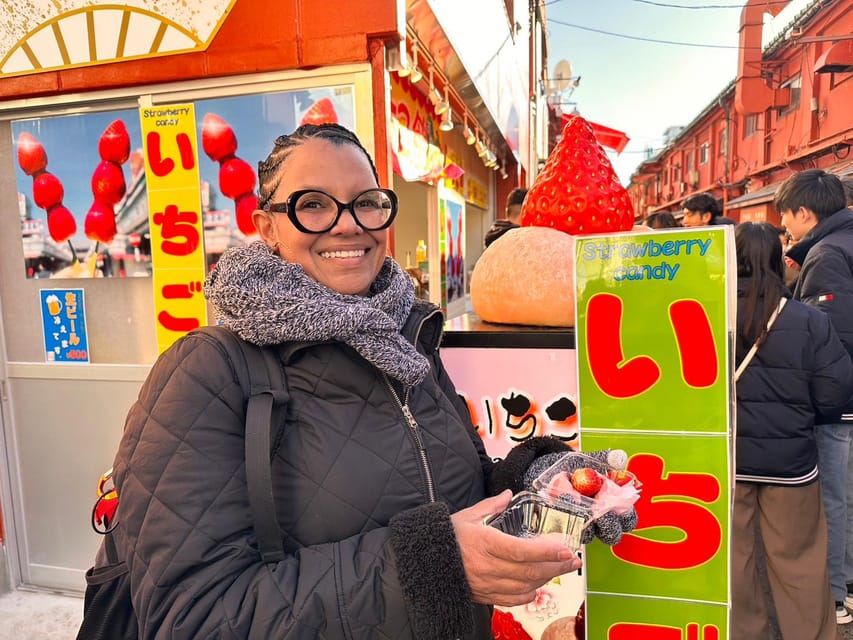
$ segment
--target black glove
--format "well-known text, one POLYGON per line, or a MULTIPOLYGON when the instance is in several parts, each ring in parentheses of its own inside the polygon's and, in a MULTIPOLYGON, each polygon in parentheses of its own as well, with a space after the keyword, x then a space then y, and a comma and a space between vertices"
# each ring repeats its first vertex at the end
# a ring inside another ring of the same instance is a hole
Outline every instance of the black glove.
POLYGON ((540 468, 536 476, 562 456, 571 451, 570 447, 563 441, 558 438, 547 436, 540 436, 529 439, 511 449, 505 459, 496 462, 492 468, 487 484, 489 495, 496 495, 507 489, 512 490, 513 494, 523 491, 530 484, 526 479, 527 473, 533 462, 545 456, 552 456, 552 462, 540 468))
MULTIPOLYGON (((585 529, 582 534, 581 543, 587 544, 597 537, 604 543, 612 546, 619 542, 623 534, 631 531, 637 526, 637 515, 633 506, 629 511, 620 515, 611 512, 603 514, 585 529)), ((562 453, 550 453, 540 456, 530 464, 524 475, 523 481, 526 488, 533 490, 532 483, 535 479, 551 466, 559 461, 567 453, 563 451, 562 453)), ((606 464, 612 449, 582 453, 606 464)), ((569 461, 564 470, 569 472, 587 465, 579 456, 576 461, 569 461)))

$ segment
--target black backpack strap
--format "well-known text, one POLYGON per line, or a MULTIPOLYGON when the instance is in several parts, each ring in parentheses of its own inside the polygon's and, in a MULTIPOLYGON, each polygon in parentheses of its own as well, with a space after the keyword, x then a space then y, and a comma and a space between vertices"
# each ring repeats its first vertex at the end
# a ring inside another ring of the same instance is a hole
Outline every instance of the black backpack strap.
POLYGON ((226 350, 236 369, 247 400, 245 440, 245 464, 250 505, 253 516, 255 532, 261 554, 265 563, 282 561, 285 555, 279 526, 277 520, 271 480, 271 462, 273 439, 273 430, 277 431, 280 416, 289 399, 284 369, 272 348, 259 347, 243 340, 225 327, 204 327, 198 330, 215 338, 226 350))

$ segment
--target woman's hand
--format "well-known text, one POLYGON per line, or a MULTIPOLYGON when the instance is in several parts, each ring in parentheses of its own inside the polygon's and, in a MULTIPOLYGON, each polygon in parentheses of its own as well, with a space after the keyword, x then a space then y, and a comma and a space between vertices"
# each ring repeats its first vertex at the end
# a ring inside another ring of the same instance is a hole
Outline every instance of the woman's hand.
POLYGON ((575 571, 581 567, 581 560, 564 545, 557 541, 544 537, 526 539, 514 537, 482 523, 485 518, 506 508, 512 495, 509 490, 482 501, 451 516, 451 520, 461 553, 464 568, 474 602, 507 606, 524 604, 533 600, 537 589, 554 577, 575 571))

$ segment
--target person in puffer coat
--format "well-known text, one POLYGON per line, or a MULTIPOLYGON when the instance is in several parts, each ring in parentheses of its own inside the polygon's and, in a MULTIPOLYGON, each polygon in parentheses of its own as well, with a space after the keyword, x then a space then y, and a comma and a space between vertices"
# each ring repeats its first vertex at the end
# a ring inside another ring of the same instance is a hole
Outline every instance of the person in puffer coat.
POLYGON ((736 428, 736 478, 732 528, 732 640, 770 639, 769 614, 756 561, 756 547, 763 546, 769 582, 782 637, 809 640, 836 639, 835 609, 827 569, 827 529, 818 480, 817 447, 814 434, 816 413, 830 413, 845 403, 853 376, 853 365, 826 313, 789 299, 767 332, 767 324, 782 298, 790 295, 782 282, 784 266, 778 232, 770 223, 741 223, 735 229, 738 276, 736 362, 741 365, 754 343, 759 346, 736 384, 737 417, 736 428), (761 535, 756 536, 756 521, 761 535))
POLYGON ((372 159, 351 131, 337 125, 306 125, 278 139, 269 157, 259 164, 260 198, 254 221, 263 241, 226 251, 205 283, 205 293, 223 325, 251 343, 275 346, 287 376, 289 400, 272 452, 273 495, 287 558, 273 565, 262 563, 252 526, 244 464, 244 397, 231 365, 214 340, 202 334, 187 335, 159 357, 130 412, 114 466, 119 501, 115 534, 118 550, 129 566, 132 599, 142 639, 330 639, 437 640, 491 638, 491 606, 528 603, 543 583, 581 567, 576 555, 553 539, 519 539, 483 525, 483 519, 506 508, 515 482, 537 456, 568 450, 558 439, 542 437, 525 442, 497 465, 488 456, 437 354, 443 319, 437 307, 415 300, 411 279, 386 253, 389 227, 397 212, 396 195, 381 188, 372 159))

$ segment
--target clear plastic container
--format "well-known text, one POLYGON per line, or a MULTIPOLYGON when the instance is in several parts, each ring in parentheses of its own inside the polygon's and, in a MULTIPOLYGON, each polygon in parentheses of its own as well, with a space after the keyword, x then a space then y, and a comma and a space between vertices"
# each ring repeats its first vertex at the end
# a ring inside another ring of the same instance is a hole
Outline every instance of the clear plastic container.
POLYGON ((581 546, 581 536, 590 519, 590 510, 582 504, 569 505, 565 504, 555 505, 536 493, 522 492, 514 496, 508 506, 503 512, 487 518, 486 524, 516 537, 526 538, 547 535, 555 536, 568 547, 574 550, 581 546))
POLYGON ((534 490, 522 492, 514 496, 507 508, 502 512, 486 519, 486 524, 516 537, 530 537, 542 535, 557 535, 570 549, 577 550, 581 545, 581 537, 584 529, 602 515, 610 511, 629 510, 638 497, 641 484, 633 473, 620 469, 580 452, 569 452, 548 468, 531 483, 534 490), (572 474, 580 470, 579 474, 573 479, 572 474))

